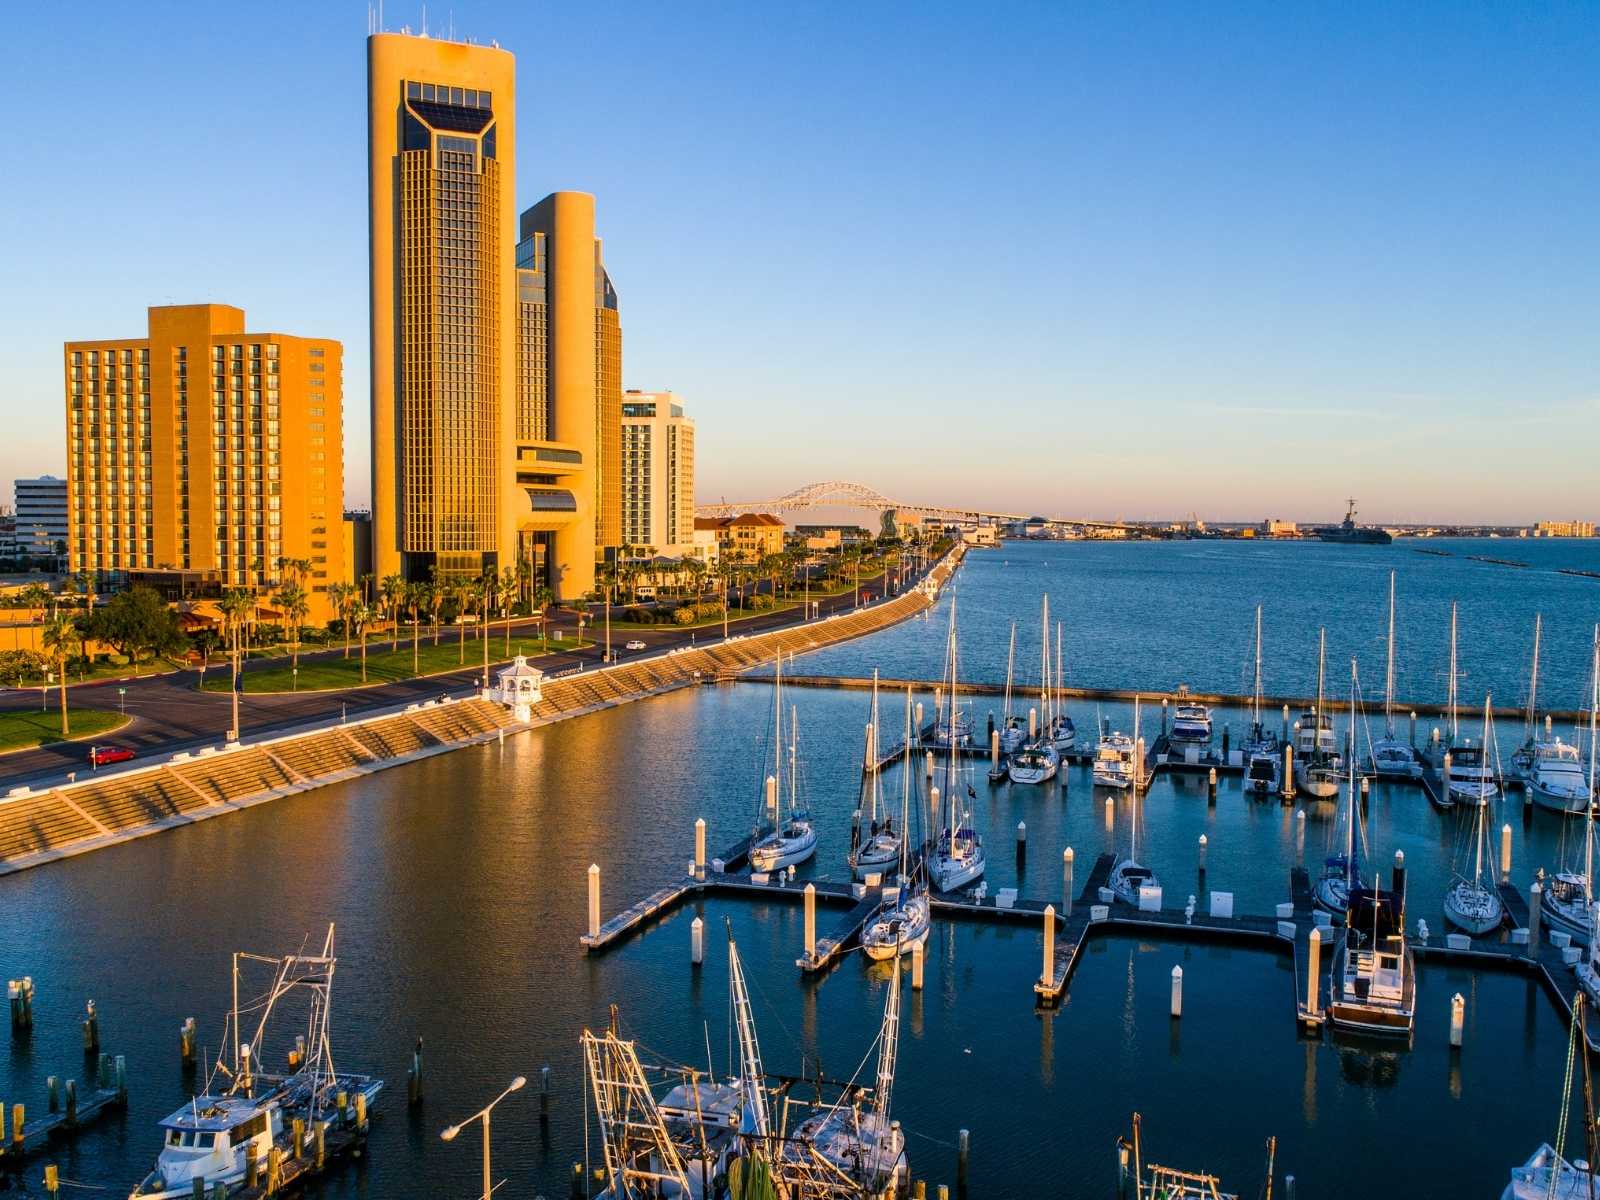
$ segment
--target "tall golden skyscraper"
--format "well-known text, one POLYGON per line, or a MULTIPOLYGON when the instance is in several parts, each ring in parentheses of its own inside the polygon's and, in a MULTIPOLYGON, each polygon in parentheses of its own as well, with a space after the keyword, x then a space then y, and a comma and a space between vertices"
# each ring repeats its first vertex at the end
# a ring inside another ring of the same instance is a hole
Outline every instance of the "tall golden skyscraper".
POLYGON ((517 297, 513 255, 516 236, 514 58, 504 50, 406 34, 379 33, 368 38, 373 556, 375 574, 426 578, 433 567, 442 576, 477 575, 487 566, 510 566, 516 559, 515 394, 517 297))
POLYGON ((596 558, 621 537, 621 333, 616 298, 596 240, 593 196, 556 192, 514 220, 514 59, 504 50, 403 34, 376 34, 369 38, 373 492, 374 571, 380 576, 476 575, 486 567, 525 566, 535 586, 550 585, 563 600, 592 590, 596 558))
POLYGON ((283 560, 310 562, 305 584, 311 595, 313 621, 327 618, 326 586, 345 578, 342 532, 342 348, 339 341, 246 331, 243 311, 223 304, 151 307, 143 338, 67 342, 64 347, 68 448, 69 559, 72 569, 160 582, 165 575, 181 590, 269 586, 286 578, 283 560))

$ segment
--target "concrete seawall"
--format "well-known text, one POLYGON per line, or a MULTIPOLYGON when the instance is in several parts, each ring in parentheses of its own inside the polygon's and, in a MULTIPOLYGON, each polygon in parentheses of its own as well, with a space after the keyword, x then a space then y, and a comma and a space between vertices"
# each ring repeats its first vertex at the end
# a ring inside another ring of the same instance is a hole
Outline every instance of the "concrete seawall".
POLYGON ((175 754, 167 760, 56 787, 16 788, 0 800, 0 874, 7 874, 431 756, 687 686, 731 679, 782 654, 800 654, 883 630, 928 608, 961 561, 963 549, 957 546, 919 585, 902 595, 844 615, 599 669, 547 678, 527 721, 521 723, 500 703, 479 697, 415 704, 402 711, 268 739, 175 754))

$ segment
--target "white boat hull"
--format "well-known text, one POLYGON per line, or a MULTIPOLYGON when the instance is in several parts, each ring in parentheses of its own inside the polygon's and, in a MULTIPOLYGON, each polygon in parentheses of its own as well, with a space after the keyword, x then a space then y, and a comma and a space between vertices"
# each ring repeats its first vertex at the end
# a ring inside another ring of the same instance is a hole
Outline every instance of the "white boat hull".
POLYGON ((986 866, 984 853, 980 850, 961 858, 952 859, 939 856, 934 859, 933 883, 937 890, 947 893, 954 892, 976 881, 983 875, 986 866))
POLYGON ((760 872, 781 871, 810 859, 816 851, 817 836, 814 830, 808 828, 803 835, 795 836, 773 835, 759 843, 750 851, 750 862, 753 870, 760 872))
POLYGON ((1443 905, 1444 916, 1449 923, 1464 932, 1474 936, 1486 934, 1498 928, 1504 921, 1504 908, 1497 894, 1487 888, 1480 891, 1459 883, 1447 891, 1443 905))
POLYGON ((1104 787, 1116 789, 1128 789, 1132 783, 1131 773, 1103 771, 1097 768, 1093 771, 1093 784, 1097 787, 1104 787))
POLYGON ((1537 806, 1553 812, 1576 815, 1586 814, 1589 803, 1589 797, 1587 791, 1579 793, 1565 789, 1557 790, 1542 785, 1536 775, 1527 781, 1527 788, 1537 806))
POLYGON ((871 918, 861 936, 861 943, 864 954, 873 961, 886 961, 899 955, 911 954, 915 946, 925 945, 931 932, 931 908, 925 895, 911 897, 902 909, 888 903, 871 918))
POLYGON ((1501 1200, 1591 1200, 1591 1175, 1589 1170, 1580 1170, 1557 1154, 1551 1146, 1544 1144, 1521 1167, 1512 1169, 1510 1181, 1501 1196, 1501 1200))
POLYGON ((1337 770, 1326 768, 1311 768, 1297 764, 1295 770, 1297 786, 1300 791, 1311 798, 1321 800, 1336 799, 1339 791, 1340 781, 1337 770))

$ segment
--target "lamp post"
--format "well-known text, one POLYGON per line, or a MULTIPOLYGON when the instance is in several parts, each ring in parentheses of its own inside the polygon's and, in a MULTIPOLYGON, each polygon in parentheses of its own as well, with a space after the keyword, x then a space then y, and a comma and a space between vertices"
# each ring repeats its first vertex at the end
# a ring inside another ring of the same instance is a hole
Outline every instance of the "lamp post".
POLYGON ((492 1192, 491 1166, 490 1115, 494 1107, 508 1095, 523 1088, 527 1082, 524 1076, 518 1076, 512 1080, 508 1087, 493 1101, 477 1113, 460 1123, 451 1125, 440 1132, 441 1139, 447 1142, 453 1141, 461 1131, 463 1126, 481 1118, 483 1125, 482 1200, 490 1200, 492 1192))

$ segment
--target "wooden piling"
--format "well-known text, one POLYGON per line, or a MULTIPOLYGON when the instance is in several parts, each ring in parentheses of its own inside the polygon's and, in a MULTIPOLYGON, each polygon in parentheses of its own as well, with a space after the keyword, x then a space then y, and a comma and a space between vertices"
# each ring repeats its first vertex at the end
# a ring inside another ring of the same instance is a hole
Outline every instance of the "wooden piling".
POLYGON ((83 1044, 85 1055, 90 1056, 98 1054, 100 1045, 98 1018, 95 1002, 91 998, 86 1005, 86 1018, 82 1023, 83 1044))
POLYGON ((1038 708, 1030 705, 1028 721, 1028 733, 1030 740, 1036 739, 1038 735, 1038 708))
POLYGON ((1463 1043, 1464 1027, 1464 1015, 1465 1001, 1462 994, 1458 992, 1451 997, 1451 1009, 1449 1043, 1452 1049, 1460 1049, 1463 1043))
POLYGON ((1307 962, 1307 1017, 1314 1019, 1320 1017, 1319 998, 1321 944, 1322 940, 1322 930, 1314 925, 1309 935, 1307 962))
POLYGON ((267 1196, 276 1195, 282 1186, 283 1168, 283 1150, 277 1146, 271 1146, 268 1151, 267 1172, 267 1196))
POLYGON ((592 863, 588 869, 588 923, 590 938, 598 938, 601 923, 600 910, 600 867, 592 863))
POLYGON ((932 751, 927 751, 925 755, 925 772, 926 778, 932 780, 934 773, 934 756, 932 751))
POLYGON ((695 825, 695 864, 697 877, 703 878, 706 864, 706 834, 707 826, 704 818, 697 818, 695 825))
POLYGON ((68 1128, 75 1127, 77 1122, 77 1097, 76 1080, 68 1079, 65 1084, 65 1123, 68 1128))
POLYGON ((59 1088, 57 1076, 52 1075, 47 1077, 47 1094, 48 1112, 52 1114, 58 1112, 60 1107, 59 1088))
POLYGON ((1203 832, 1198 839, 1198 873, 1203 881, 1207 868, 1208 837, 1203 832))
POLYGON ((53 1198, 59 1196, 60 1190, 59 1167, 55 1164, 49 1164, 45 1166, 44 1179, 44 1184, 46 1195, 53 1198))
POLYGON ((1292 800, 1295 794, 1295 789, 1293 779, 1293 760, 1294 752, 1292 743, 1285 740, 1284 744, 1281 795, 1285 801, 1292 800))
POLYGON ((32 1012, 33 982, 30 975, 22 978, 8 981, 8 995, 13 1032, 25 1033, 32 1029, 32 1012))
POLYGON ((25 1122, 26 1114, 25 1105, 20 1102, 12 1106, 12 1126, 10 1148, 10 1152, 13 1157, 19 1160, 23 1158, 25 1153, 25 1122))
POLYGON ((197 1061, 197 1023, 195 1017, 187 1017, 180 1029, 180 1060, 185 1071, 191 1071, 195 1068, 197 1061))
POLYGON ((245 1182, 247 1187, 253 1188, 259 1185, 259 1152, 257 1143, 253 1139, 246 1144, 245 1182))
POLYGON ((1026 855, 1026 841, 1027 833, 1025 821, 1019 821, 1016 832, 1016 857, 1019 865, 1024 862, 1026 855))
POLYGON ((913 942, 911 954, 912 962, 912 990, 917 991, 922 991, 924 983, 924 941, 913 942))
POLYGON ((1504 823, 1501 832, 1500 857, 1500 882, 1504 884, 1510 882, 1512 855, 1512 826, 1508 823, 1504 823))
POLYGON ((990 737, 990 753, 991 769, 994 773, 999 771, 1000 759, 1000 735, 999 730, 991 730, 990 737))
POLYGON ((547 1064, 540 1068, 540 1119, 542 1123, 548 1122, 551 1102, 551 1069, 547 1064))
POLYGON ((765 781, 765 800, 768 818, 775 820, 778 810, 777 781, 774 775, 767 775, 765 781))
POLYGON ((1527 956, 1537 959, 1539 951, 1543 885, 1539 880, 1535 880, 1530 887, 1529 902, 1529 914, 1527 956))
POLYGON ((292 1119, 292 1142, 290 1150, 291 1157, 295 1160, 299 1160, 302 1156, 305 1132, 305 1120, 299 1116, 292 1119))
POLYGON ((1208 804, 1215 805, 1217 794, 1218 777, 1216 767, 1210 767, 1208 773, 1208 804))
POLYGON ((320 1174, 323 1170, 325 1165, 325 1142, 327 1125, 327 1121, 317 1121, 314 1127, 313 1143, 314 1147, 314 1165, 316 1172, 320 1174))
POLYGON ((1113 798, 1108 795, 1104 802, 1104 816, 1106 829, 1109 831, 1114 827, 1115 813, 1115 806, 1113 798))
POLYGON ((1052 985, 1054 980, 1055 958, 1056 911, 1053 905, 1046 905, 1043 916, 1043 956, 1040 982, 1047 986, 1052 985))
POLYGON ((423 1093, 423 1039, 419 1036, 416 1040, 411 1067, 408 1076, 408 1104, 415 1105, 421 1101, 423 1093))
POLYGON ((1177 1019, 1181 1017, 1182 1007, 1183 970, 1181 965, 1174 965, 1171 974, 1171 991, 1170 1014, 1172 1018, 1177 1019))
POLYGON ((693 966, 698 967, 703 963, 703 939, 704 923, 702 918, 696 916, 691 923, 691 962, 693 966))
POLYGON ((1073 847, 1069 846, 1063 849, 1063 906, 1062 911, 1064 915, 1070 917, 1072 909, 1074 890, 1074 863, 1075 855, 1073 847))
POLYGON ((814 884, 808 883, 804 890, 804 947, 807 960, 815 958, 816 936, 816 890, 814 884))
POLYGON ((963 1128, 958 1131, 957 1187, 960 1192, 964 1193, 967 1187, 970 1138, 969 1130, 963 1128))

